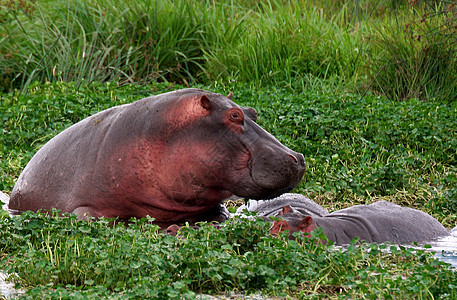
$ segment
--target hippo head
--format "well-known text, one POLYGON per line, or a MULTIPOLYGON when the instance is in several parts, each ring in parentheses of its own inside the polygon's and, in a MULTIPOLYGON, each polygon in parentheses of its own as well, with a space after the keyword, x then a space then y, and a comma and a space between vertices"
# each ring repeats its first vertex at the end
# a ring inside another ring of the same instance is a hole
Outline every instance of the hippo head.
POLYGON ((282 210, 278 213, 277 217, 280 217, 280 219, 273 222, 270 232, 273 235, 277 235, 281 232, 288 230, 289 232, 289 239, 293 239, 295 238, 293 234, 294 232, 298 232, 305 233, 305 236, 310 237, 310 233, 315 230, 317 226, 311 216, 307 215, 306 216, 296 210, 292 206, 287 205, 282 208, 282 210))
MULTIPOLYGON (((227 197, 233 194, 243 197, 255 199, 269 199, 289 191, 296 187, 304 174, 305 166, 303 155, 293 151, 282 144, 273 136, 256 124, 257 116, 255 109, 241 107, 232 101, 232 93, 227 97, 201 90, 187 89, 181 100, 176 102, 178 107, 173 110, 180 119, 167 122, 171 128, 181 127, 181 130, 174 132, 169 141, 174 140, 180 143, 181 153, 186 152, 187 156, 186 161, 179 162, 175 159, 173 163, 179 163, 180 182, 192 181, 193 186, 203 192, 202 187, 208 198, 208 193, 223 195, 227 197), (192 169, 185 171, 188 165, 192 169)), ((178 151, 175 144, 173 151, 178 151)))
MULTIPOLYGON (((224 137, 224 141, 229 148, 234 152, 235 162, 242 162, 229 171, 230 178, 227 182, 233 182, 229 189, 234 194, 240 196, 255 199, 268 199, 276 197, 295 188, 301 180, 305 170, 304 158, 302 154, 293 151, 282 144, 273 136, 262 128, 256 123, 257 117, 256 109, 239 107, 230 101, 231 107, 227 108, 221 115, 224 121, 226 128, 224 137)), ((229 94, 228 98, 231 99, 233 95, 229 94)))

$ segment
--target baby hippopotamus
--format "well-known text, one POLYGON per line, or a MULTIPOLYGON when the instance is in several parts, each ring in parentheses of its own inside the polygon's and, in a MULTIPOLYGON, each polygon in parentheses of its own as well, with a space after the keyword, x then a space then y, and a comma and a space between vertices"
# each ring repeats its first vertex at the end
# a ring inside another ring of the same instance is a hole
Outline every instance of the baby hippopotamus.
MULTIPOLYGON (((280 220, 274 221, 271 230, 272 235, 289 229, 290 237, 295 232, 311 233, 316 227, 321 227, 326 237, 337 245, 349 244, 352 239, 357 237, 361 240, 378 243, 389 242, 401 244, 406 243, 431 241, 450 234, 448 230, 433 217, 419 210, 401 206, 387 201, 380 201, 367 205, 358 205, 323 215, 300 212, 295 206, 297 202, 287 203, 287 199, 277 198, 269 201, 271 206, 271 202, 278 202, 277 205, 283 205, 276 215, 280 220)), ((310 207, 310 199, 304 202, 304 207, 310 207)), ((263 215, 261 206, 252 211, 258 211, 263 215)))

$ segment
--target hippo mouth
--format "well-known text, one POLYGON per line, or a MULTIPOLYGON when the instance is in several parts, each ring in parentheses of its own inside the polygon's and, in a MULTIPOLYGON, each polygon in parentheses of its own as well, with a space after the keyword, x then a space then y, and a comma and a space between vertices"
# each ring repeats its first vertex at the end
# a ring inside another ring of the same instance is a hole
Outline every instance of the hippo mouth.
POLYGON ((304 173, 304 160, 289 153, 280 153, 283 155, 271 155, 271 151, 266 151, 266 155, 251 155, 256 152, 251 150, 249 146, 243 144, 243 159, 247 160, 240 169, 244 169, 247 171, 244 176, 241 176, 236 187, 230 190, 235 195, 247 198, 256 199, 269 199, 277 197, 294 189, 301 179, 304 173))
POLYGON ((289 155, 284 158, 277 160, 277 166, 269 164, 263 158, 255 162, 251 159, 249 166, 249 172, 253 182, 257 185, 267 190, 271 190, 273 194, 278 194, 290 191, 292 189, 297 185, 303 175, 304 170, 298 166, 296 159, 291 159, 289 155))

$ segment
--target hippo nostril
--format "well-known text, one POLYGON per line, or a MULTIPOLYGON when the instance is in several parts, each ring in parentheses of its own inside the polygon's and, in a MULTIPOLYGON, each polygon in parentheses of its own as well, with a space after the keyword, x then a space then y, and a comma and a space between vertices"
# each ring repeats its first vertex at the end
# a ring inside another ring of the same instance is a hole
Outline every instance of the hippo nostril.
POLYGON ((292 155, 288 155, 291 160, 296 164, 298 163, 297 159, 292 155))
POLYGON ((296 165, 300 168, 303 168, 305 165, 304 156, 300 153, 298 153, 294 155, 292 154, 288 154, 288 156, 293 162, 296 165))

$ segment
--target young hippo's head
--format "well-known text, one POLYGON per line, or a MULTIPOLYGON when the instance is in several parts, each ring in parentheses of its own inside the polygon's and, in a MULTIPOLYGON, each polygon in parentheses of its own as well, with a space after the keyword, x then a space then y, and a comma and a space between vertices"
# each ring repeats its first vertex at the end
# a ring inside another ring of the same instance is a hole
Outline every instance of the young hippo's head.
POLYGON ((162 154, 162 161, 168 165, 167 174, 178 183, 172 188, 176 195, 181 191, 190 191, 198 195, 210 198, 220 195, 228 197, 233 194, 243 197, 255 199, 269 199, 291 190, 298 184, 304 174, 305 166, 303 155, 293 151, 282 144, 273 136, 262 128, 256 123, 257 115, 256 109, 241 107, 232 101, 232 92, 226 97, 206 91, 193 89, 187 89, 182 92, 173 104, 172 114, 168 118, 168 127, 167 149, 161 152, 168 153, 168 158, 162 154))
POLYGON ((289 239, 294 239, 293 232, 300 232, 304 233, 309 237, 311 232, 315 230, 317 227, 311 216, 306 216, 292 208, 291 206, 286 206, 278 213, 277 217, 280 217, 280 220, 274 221, 270 231, 271 234, 276 235, 287 230, 289 231, 289 239))

